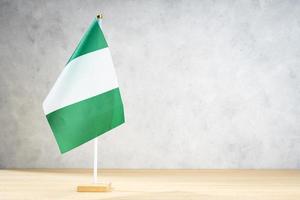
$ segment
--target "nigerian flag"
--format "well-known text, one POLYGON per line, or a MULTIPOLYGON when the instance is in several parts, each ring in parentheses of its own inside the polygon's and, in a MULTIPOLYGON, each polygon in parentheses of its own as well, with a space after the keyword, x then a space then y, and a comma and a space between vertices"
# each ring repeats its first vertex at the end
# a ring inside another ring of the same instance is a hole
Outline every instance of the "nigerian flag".
POLYGON ((53 132, 61 153, 66 152, 106 132, 123 123, 124 123, 124 117, 123 106, 118 85, 116 74, 113 65, 110 52, 97 18, 92 23, 80 42, 50 91, 43 103, 44 112, 53 132))

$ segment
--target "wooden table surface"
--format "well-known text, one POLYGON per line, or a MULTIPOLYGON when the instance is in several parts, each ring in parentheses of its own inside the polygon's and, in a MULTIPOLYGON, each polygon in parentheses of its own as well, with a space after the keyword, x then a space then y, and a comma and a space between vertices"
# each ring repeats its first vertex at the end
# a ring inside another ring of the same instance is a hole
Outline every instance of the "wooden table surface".
POLYGON ((98 200, 102 199, 113 200, 151 200, 155 199, 164 200, 208 200, 225 200, 229 199, 240 200, 254 200, 258 199, 263 200, 273 199, 292 200, 300 200, 300 170, 99 170, 99 175, 102 182, 112 182, 113 191, 108 193, 80 193, 76 192, 76 185, 92 183, 92 170, 76 169, 44 169, 24 170, 18 169, 12 170, 2 169, 0 172, 0 200, 34 199, 39 200, 45 199, 66 200, 77 200, 81 199, 98 200))

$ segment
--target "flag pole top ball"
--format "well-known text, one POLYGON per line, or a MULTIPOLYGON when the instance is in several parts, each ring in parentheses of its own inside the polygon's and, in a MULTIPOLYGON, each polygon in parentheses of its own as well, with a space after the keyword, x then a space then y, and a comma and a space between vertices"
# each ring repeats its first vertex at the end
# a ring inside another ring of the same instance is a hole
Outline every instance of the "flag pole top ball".
POLYGON ((97 17, 97 19, 103 19, 103 15, 102 14, 98 14, 97 17))

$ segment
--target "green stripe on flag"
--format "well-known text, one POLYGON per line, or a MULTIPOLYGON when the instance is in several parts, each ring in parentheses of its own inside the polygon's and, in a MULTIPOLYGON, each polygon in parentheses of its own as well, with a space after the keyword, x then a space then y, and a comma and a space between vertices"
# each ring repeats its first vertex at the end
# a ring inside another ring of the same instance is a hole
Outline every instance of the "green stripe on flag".
POLYGON ((82 38, 80 42, 75 50, 67 63, 80 56, 94 51, 108 47, 108 45, 104 37, 104 35, 98 23, 98 21, 96 18, 92 23, 89 28, 86 32, 82 38))
POLYGON ((64 153, 116 127, 124 122, 124 115, 123 106, 120 94, 119 88, 115 88, 115 89, 73 104, 62 108, 51 113, 46 116, 49 123, 54 134, 59 147, 61 153, 64 153), (86 123, 81 123, 84 121, 86 123))

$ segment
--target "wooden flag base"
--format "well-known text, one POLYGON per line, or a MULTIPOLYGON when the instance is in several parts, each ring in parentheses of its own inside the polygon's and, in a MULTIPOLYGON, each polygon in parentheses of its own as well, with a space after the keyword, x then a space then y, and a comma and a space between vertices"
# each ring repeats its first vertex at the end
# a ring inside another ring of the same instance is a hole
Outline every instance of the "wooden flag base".
POLYGON ((102 184, 103 183, 99 184, 95 184, 85 185, 81 185, 77 186, 77 192, 110 192, 112 190, 111 185, 111 183, 107 184, 102 184))

